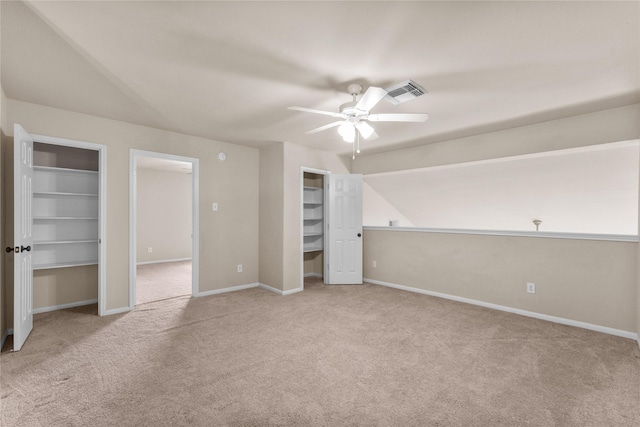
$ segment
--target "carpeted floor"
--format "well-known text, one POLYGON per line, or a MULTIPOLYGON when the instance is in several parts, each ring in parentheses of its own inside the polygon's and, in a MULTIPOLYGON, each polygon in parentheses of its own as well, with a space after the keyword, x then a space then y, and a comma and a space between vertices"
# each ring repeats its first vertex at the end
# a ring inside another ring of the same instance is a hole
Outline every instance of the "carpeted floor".
POLYGON ((181 261, 161 263, 145 264, 137 266, 136 285, 136 304, 143 304, 148 302, 192 294, 192 263, 189 259, 188 261, 181 261))
POLYGON ((304 292, 282 297, 259 288, 201 298, 181 297, 143 304, 130 313, 99 318, 95 306, 37 314, 32 334, 20 352, 1 354, 1 425, 6 426, 223 426, 640 426, 640 354, 634 341, 418 294, 367 284, 360 286, 326 286, 316 281, 306 284, 304 292))

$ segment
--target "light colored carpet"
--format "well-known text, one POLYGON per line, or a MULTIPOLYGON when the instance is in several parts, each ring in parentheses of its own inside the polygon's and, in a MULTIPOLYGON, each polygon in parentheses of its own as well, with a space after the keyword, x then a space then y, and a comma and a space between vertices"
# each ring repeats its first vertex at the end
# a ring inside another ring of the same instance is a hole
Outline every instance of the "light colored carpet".
POLYGON ((640 354, 634 341, 441 299, 367 284, 360 286, 326 286, 316 282, 307 284, 304 292, 283 297, 258 288, 201 298, 175 298, 144 304, 129 313, 99 318, 92 306, 36 315, 33 333, 19 353, 1 353, 1 422, 3 426, 175 426, 188 425, 269 426, 640 426, 640 354))
POLYGON ((192 295, 192 262, 190 261, 182 261, 161 263, 147 264, 137 266, 136 287, 136 304, 143 304, 148 302, 161 300, 178 296, 192 295))

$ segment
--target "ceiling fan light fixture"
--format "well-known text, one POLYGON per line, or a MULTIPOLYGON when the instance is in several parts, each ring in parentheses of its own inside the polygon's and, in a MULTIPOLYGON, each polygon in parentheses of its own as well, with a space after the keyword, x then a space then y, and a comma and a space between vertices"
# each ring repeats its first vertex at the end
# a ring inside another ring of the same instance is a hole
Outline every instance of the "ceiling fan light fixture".
POLYGON ((347 122, 344 123, 338 127, 338 132, 342 137, 345 142, 352 143, 355 141, 355 127, 351 124, 347 122))

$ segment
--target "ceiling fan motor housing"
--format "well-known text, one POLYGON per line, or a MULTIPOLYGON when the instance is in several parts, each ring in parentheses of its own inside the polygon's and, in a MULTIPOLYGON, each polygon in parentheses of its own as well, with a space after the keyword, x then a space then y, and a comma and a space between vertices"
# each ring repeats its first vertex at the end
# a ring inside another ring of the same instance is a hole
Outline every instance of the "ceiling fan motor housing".
POLYGON ((342 114, 346 115, 350 119, 360 119, 366 117, 369 113, 366 111, 360 110, 355 108, 357 101, 351 101, 340 105, 339 109, 342 114))

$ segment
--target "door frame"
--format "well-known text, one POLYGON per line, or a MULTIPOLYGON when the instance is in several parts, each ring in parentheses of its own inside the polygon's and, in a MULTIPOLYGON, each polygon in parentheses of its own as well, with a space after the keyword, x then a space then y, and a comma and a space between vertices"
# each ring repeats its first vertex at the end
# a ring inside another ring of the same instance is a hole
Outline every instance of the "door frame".
POLYGON ((326 223, 327 214, 326 181, 327 176, 331 174, 331 171, 324 170, 302 166, 300 169, 300 217, 300 277, 301 289, 304 290, 304 210, 304 172, 312 173, 324 176, 323 183, 323 275, 326 274, 327 256, 326 258, 327 250, 326 246, 327 242, 326 223))
POLYGON ((136 302, 136 281, 137 257, 136 250, 137 246, 136 229, 137 201, 137 187, 136 166, 138 157, 150 157, 183 162, 191 163, 192 167, 192 286, 192 296, 195 297, 199 296, 199 214, 198 210, 199 202, 199 159, 157 152, 134 149, 130 149, 129 181, 130 185, 129 196, 129 309, 134 310, 136 302))
POLYGON ((98 151, 98 160, 99 192, 98 201, 99 205, 98 226, 98 237, 99 241, 98 248, 98 315, 103 316, 107 314, 106 303, 107 242, 107 223, 106 219, 107 207, 107 145, 34 134, 30 134, 35 143, 39 143, 85 149, 94 151, 98 151))

